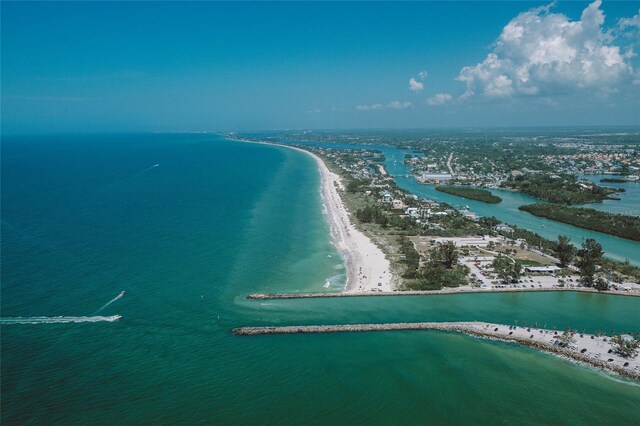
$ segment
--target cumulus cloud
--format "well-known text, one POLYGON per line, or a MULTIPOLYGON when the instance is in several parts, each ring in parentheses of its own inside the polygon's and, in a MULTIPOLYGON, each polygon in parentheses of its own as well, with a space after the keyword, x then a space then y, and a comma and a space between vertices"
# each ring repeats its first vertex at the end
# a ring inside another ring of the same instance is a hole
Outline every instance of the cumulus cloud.
MULTIPOLYGON (((620 84, 631 80, 633 70, 627 56, 622 54, 620 47, 613 44, 613 36, 602 28, 606 16, 600 8, 601 0, 596 0, 583 10, 580 20, 571 22, 565 15, 549 12, 553 4, 536 8, 520 14, 509 22, 503 29, 493 51, 479 65, 463 67, 456 79, 466 84, 466 91, 463 97, 481 94, 491 97, 507 97, 521 95, 550 95, 588 89, 610 92, 615 90, 620 84)), ((618 25, 632 26, 634 22, 630 20, 618 25)))
POLYGON ((623 18, 619 19, 618 24, 619 29, 625 36, 637 38, 640 34, 640 9, 637 14, 630 18, 623 18))
POLYGON ((441 93, 437 94, 432 97, 427 98, 427 104, 431 106, 438 106, 447 103, 452 100, 452 96, 450 94, 446 93, 441 93))
POLYGON ((365 111, 387 109, 404 109, 412 107, 412 103, 407 101, 402 102, 400 101, 393 101, 385 105, 380 103, 357 105, 356 108, 359 111, 365 111))
POLYGON ((424 70, 420 72, 419 71, 418 75, 420 79, 420 80, 424 80, 428 75, 427 71, 424 71, 424 70))
POLYGON ((424 88, 424 83, 418 81, 414 78, 411 78, 409 81, 409 89, 412 91, 422 91, 424 88))

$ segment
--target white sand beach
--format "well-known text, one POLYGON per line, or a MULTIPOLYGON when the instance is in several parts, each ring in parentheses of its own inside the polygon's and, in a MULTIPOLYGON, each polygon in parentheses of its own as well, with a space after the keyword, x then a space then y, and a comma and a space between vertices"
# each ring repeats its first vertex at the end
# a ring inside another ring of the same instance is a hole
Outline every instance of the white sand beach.
POLYGON ((322 195, 323 202, 327 210, 333 243, 345 261, 347 273, 346 291, 370 292, 374 291, 388 292, 393 290, 392 277, 390 270, 390 264, 382 250, 352 224, 350 220, 349 213, 343 203, 338 191, 344 189, 340 176, 330 171, 320 157, 308 151, 293 147, 288 147, 305 153, 311 156, 316 160, 321 175, 322 195))
POLYGON ((291 146, 239 139, 233 139, 244 142, 273 145, 296 150, 311 156, 316 161, 321 177, 321 191, 322 199, 328 215, 332 242, 344 260, 347 273, 347 279, 345 287, 345 292, 390 292, 394 290, 392 275, 390 271, 390 263, 381 249, 353 225, 350 219, 350 215, 343 203, 338 190, 344 190, 344 186, 341 181, 340 176, 330 171, 321 158, 313 153, 306 150, 291 146))

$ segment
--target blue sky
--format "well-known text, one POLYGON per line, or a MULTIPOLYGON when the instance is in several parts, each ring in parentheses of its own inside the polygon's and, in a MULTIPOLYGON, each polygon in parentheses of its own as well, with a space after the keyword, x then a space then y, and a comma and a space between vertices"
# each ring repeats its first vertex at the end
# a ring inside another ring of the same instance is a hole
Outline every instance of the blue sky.
POLYGON ((551 6, 540 2, 295 3, 3 3, 1 20, 2 128, 4 133, 123 131, 179 131, 326 128, 435 127, 451 126, 640 125, 640 35, 639 2, 560 2, 551 6))

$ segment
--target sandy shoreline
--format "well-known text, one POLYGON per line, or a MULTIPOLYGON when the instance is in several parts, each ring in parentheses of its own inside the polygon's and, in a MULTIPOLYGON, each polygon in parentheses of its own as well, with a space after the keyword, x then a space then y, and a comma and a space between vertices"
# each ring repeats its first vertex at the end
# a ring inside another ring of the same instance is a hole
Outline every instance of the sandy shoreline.
POLYGON ((344 190, 344 186, 341 181, 340 176, 330 171, 321 158, 313 153, 296 147, 271 143, 227 138, 235 141, 276 146, 300 151, 312 157, 317 163, 321 178, 321 196, 327 212, 332 242, 344 260, 347 273, 347 279, 345 287, 345 292, 389 292, 393 290, 392 277, 390 270, 390 263, 380 248, 352 224, 349 213, 343 203, 338 190, 344 190))

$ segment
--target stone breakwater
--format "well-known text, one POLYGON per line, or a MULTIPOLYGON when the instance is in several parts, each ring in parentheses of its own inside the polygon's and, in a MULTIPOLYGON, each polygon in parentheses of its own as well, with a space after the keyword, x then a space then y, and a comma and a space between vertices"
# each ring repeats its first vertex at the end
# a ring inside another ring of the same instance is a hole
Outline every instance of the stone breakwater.
POLYGON ((559 346, 556 342, 560 333, 551 330, 478 322, 422 322, 416 323, 356 324, 293 326, 261 327, 245 327, 233 329, 233 334, 242 336, 272 334, 326 333, 351 332, 394 331, 419 330, 432 330, 448 332, 456 332, 478 337, 513 342, 568 358, 619 374, 640 381, 640 356, 629 360, 609 351, 611 347, 610 342, 606 336, 599 336, 577 333, 573 335, 574 342, 568 347, 559 346))
POLYGON ((245 299, 254 300, 282 299, 321 298, 346 297, 381 296, 421 296, 451 294, 500 293, 523 292, 578 292, 600 294, 606 294, 624 296, 631 296, 640 297, 640 292, 628 292, 598 291, 593 289, 581 288, 540 288, 520 289, 514 288, 494 289, 454 288, 430 291, 394 291, 390 292, 362 291, 311 293, 261 293, 248 295, 245 299))

